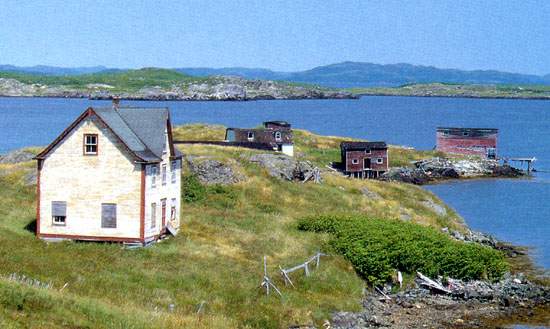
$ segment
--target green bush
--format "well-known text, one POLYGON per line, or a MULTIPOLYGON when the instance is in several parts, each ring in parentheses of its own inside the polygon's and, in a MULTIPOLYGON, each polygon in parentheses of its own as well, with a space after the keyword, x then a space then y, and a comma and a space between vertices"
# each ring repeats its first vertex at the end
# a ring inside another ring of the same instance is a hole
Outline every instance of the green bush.
POLYGON ((182 177, 181 188, 181 194, 184 202, 191 203, 201 201, 205 199, 207 194, 207 190, 205 186, 201 184, 198 178, 194 175, 185 175, 182 177))
POLYGON ((484 279, 495 280, 500 278, 507 269, 507 265, 501 252, 478 244, 458 242, 432 228, 394 220, 382 220, 359 216, 323 215, 325 216, 309 217, 300 220, 298 226, 300 230, 328 233, 332 235, 330 245, 350 261, 358 273, 371 284, 377 285, 390 280, 395 268, 408 274, 417 271, 432 277, 439 275, 466 280, 477 279, 484 279))

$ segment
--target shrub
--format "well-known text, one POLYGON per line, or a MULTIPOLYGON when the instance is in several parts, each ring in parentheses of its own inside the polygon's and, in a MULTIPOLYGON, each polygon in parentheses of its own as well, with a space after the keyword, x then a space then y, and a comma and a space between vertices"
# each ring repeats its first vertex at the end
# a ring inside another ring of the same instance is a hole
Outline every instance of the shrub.
POLYGON ((431 277, 439 275, 467 280, 476 279, 486 279, 495 280, 500 278, 507 269, 502 252, 477 244, 458 242, 432 228, 420 226, 416 224, 390 220, 373 219, 361 216, 347 216, 325 215, 304 218, 299 221, 298 228, 305 231, 324 232, 333 235, 330 244, 335 250, 349 260, 360 275, 370 283, 377 285, 388 281, 396 268, 405 273, 412 273, 419 271, 431 277))
POLYGON ((198 178, 194 175, 185 175, 182 177, 181 188, 181 194, 184 201, 188 203, 197 202, 205 199, 207 194, 206 186, 202 185, 198 178))

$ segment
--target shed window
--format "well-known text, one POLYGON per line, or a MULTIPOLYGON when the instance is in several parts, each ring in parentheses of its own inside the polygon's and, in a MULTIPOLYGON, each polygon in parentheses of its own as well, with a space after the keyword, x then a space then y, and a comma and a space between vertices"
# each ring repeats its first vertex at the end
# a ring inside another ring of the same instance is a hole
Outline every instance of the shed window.
POLYGON ((249 131, 247 134, 248 141, 249 140, 253 140, 254 138, 254 132, 249 131))
POLYGON ((166 185, 167 179, 167 168, 166 164, 162 164, 162 185, 166 185))
POLYGON ((371 154, 371 150, 370 149, 366 149, 365 152, 365 154, 371 154))
POLYGON ((171 164, 171 169, 170 167, 171 175, 171 183, 175 184, 177 176, 176 177, 177 171, 176 173, 177 167, 177 161, 172 161, 171 164))
POLYGON ((378 163, 376 164, 382 164, 383 162, 383 158, 377 158, 376 162, 378 163))
POLYGON ((172 198, 171 201, 171 209, 170 218, 173 222, 176 218, 176 198, 172 198))
POLYGON ((116 204, 104 203, 100 206, 102 207, 101 220, 101 227, 104 228, 116 228, 117 226, 117 217, 116 204))
POLYGON ((465 131, 464 133, 463 131, 463 136, 469 136, 469 132, 465 131))
POLYGON ((151 228, 155 228, 156 226, 156 203, 152 203, 151 206, 151 228))
POLYGON ((277 141, 281 141, 282 137, 282 136, 281 132, 277 131, 276 133, 275 131, 275 140, 277 141))
POLYGON ((359 162, 359 160, 357 159, 352 159, 352 164, 358 164, 359 162))
POLYGON ((97 155, 98 153, 98 135, 96 134, 84 134, 84 154, 87 155, 97 155))
POLYGON ((66 202, 64 201, 52 201, 51 205, 52 213, 52 221, 53 225, 64 226, 66 223, 66 202))

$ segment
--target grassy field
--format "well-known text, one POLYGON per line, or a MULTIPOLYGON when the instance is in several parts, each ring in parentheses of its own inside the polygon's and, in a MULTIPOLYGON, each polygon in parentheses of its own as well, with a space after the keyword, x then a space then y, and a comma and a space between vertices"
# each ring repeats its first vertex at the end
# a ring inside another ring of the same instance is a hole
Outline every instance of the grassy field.
POLYGON ((79 90, 83 90, 87 89, 89 84, 105 84, 111 87, 110 91, 117 92, 125 91, 130 92, 136 91, 144 87, 148 87, 157 86, 167 88, 175 84, 179 84, 212 80, 214 78, 206 78, 192 77, 169 69, 151 68, 143 68, 143 69, 109 72, 102 72, 98 73, 69 76, 53 76, 32 74, 9 72, 0 72, 0 78, 11 78, 27 84, 38 84, 50 86, 62 86, 79 90))
POLYGON ((544 85, 488 85, 458 84, 430 83, 426 84, 411 84, 393 88, 387 87, 351 88, 346 90, 356 94, 367 95, 409 96, 429 96, 452 97, 497 98, 533 98, 550 99, 550 86, 544 85))
MULTIPOLYGON (((24 185, 25 177, 35 166, 31 162, 14 165, 0 165, 0 328, 178 328, 187 327, 210 328, 279 328, 291 325, 314 323, 320 325, 336 310, 359 311, 363 287, 367 285, 354 270, 351 263, 336 253, 321 259, 321 266, 309 278, 297 273, 292 276, 296 288, 286 287, 278 273, 278 266, 288 267, 302 262, 317 251, 328 251, 330 236, 297 230, 298 220, 302 217, 336 213, 387 219, 407 218, 411 223, 438 228, 446 226, 460 230, 464 228, 462 220, 447 206, 447 215, 439 215, 426 205, 426 201, 442 204, 433 194, 413 185, 349 179, 327 171, 322 184, 286 182, 271 177, 261 168, 245 159, 256 151, 216 146, 191 145, 180 148, 185 154, 218 159, 232 166, 247 179, 235 185, 208 187, 203 198, 187 201, 182 206, 183 225, 180 235, 147 248, 132 250, 123 249, 120 244, 74 242, 46 243, 35 238, 33 231, 35 216, 35 187, 24 185), (283 297, 265 295, 259 287, 263 275, 262 258, 265 254, 268 258, 268 272, 283 293, 283 297), (21 276, 51 284, 51 288, 37 287, 21 276), (366 188, 381 198, 368 198, 361 191, 366 188), (199 315, 197 311, 203 301, 204 307, 199 315), (15 273, 19 279, 8 279, 15 273)), ((297 131, 299 143, 295 146, 298 157, 320 164, 338 160, 336 148, 340 138, 325 138, 303 131, 297 131)), ((223 127, 194 125, 175 128, 176 138, 203 139, 223 138, 223 127)), ((392 149, 399 151, 400 156, 392 156, 396 164, 426 155, 412 150, 392 149)))

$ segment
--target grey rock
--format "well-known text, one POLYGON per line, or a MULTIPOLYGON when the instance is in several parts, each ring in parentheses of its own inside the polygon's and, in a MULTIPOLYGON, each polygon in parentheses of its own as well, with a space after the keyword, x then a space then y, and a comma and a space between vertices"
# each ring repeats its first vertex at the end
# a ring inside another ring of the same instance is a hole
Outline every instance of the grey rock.
POLYGON ((0 164, 13 164, 30 161, 34 156, 34 154, 24 149, 20 149, 8 153, 2 156, 0 156, 0 164))
POLYGON ((437 214, 439 216, 445 216, 447 215, 447 211, 445 207, 441 205, 436 203, 431 199, 427 200, 425 200, 421 202, 425 207, 431 210, 437 214))
POLYGON ((377 193, 372 191, 366 187, 363 187, 361 190, 362 194, 366 197, 373 200, 380 200, 381 198, 381 196, 377 193))
POLYGON ((189 165, 190 171, 204 184, 210 185, 219 184, 225 185, 234 184, 244 180, 243 176, 235 172, 231 166, 216 160, 208 159, 205 160, 197 157, 186 157, 186 160, 189 165))
POLYGON ((265 168, 270 176, 284 180, 290 181, 295 180, 303 181, 303 180, 311 175, 317 168, 307 161, 299 161, 286 155, 280 154, 264 153, 266 154, 257 154, 250 156, 249 161, 256 163, 265 168))

